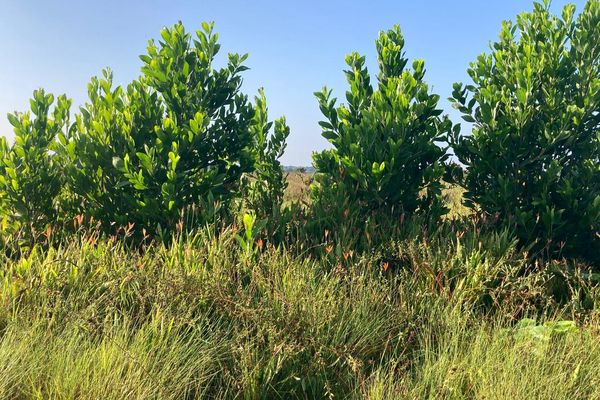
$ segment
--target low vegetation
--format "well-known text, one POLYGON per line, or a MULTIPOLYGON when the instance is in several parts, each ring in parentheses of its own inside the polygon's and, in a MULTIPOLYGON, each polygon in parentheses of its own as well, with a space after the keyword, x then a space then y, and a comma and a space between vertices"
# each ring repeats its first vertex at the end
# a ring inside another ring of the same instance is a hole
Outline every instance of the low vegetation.
MULTIPOLYGON (((0 398, 132 398, 136 399, 227 398, 496 398, 517 397, 583 399, 599 397, 600 334, 598 330, 600 290, 579 274, 562 274, 565 264, 530 265, 508 233, 483 232, 446 225, 441 231, 416 238, 391 240, 383 251, 348 258, 310 257, 297 250, 268 246, 249 252, 236 241, 236 232, 203 230, 167 246, 156 244, 134 253, 124 242, 99 239, 97 234, 82 232, 50 252, 35 248, 28 257, 4 261, 1 276, 0 398)), ((406 222, 407 229, 419 231, 421 226, 406 222)))

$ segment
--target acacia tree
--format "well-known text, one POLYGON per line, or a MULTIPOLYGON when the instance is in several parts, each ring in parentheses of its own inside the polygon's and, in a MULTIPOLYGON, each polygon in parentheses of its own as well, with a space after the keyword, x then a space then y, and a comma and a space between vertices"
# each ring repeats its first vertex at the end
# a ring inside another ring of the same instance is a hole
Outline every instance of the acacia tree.
POLYGON ((519 238, 525 243, 536 243, 538 248, 556 254, 560 252, 600 260, 600 88, 600 1, 589 0, 578 17, 574 17, 575 6, 565 6, 560 17, 551 14, 548 1, 535 4, 532 12, 519 15, 514 23, 504 22, 498 41, 492 44, 490 54, 481 54, 467 71, 474 82, 469 85, 455 84, 453 94, 455 105, 462 113, 465 120, 474 123, 472 136, 452 135, 452 146, 457 157, 468 169, 465 181, 467 199, 480 205, 484 212, 498 216, 500 222, 514 226, 519 238))
POLYGON ((215 69, 213 63, 220 47, 212 24, 202 23, 202 30, 196 31, 195 40, 179 22, 171 28, 162 29, 160 42, 149 41, 147 54, 140 57, 143 62, 142 76, 125 88, 113 87, 111 71, 104 71, 104 78, 94 78, 89 86, 90 102, 83 107, 70 137, 61 137, 62 148, 67 157, 72 187, 81 200, 79 211, 94 216, 106 225, 132 222, 151 231, 158 227, 173 228, 187 208, 194 204, 201 208, 198 218, 203 219, 202 206, 214 211, 213 201, 226 206, 231 198, 238 195, 242 175, 255 170, 260 152, 256 150, 255 109, 241 91, 243 63, 248 55, 229 54, 226 67, 215 69))
MULTIPOLYGON (((255 212, 259 218, 264 219, 279 215, 283 202, 283 197, 287 184, 287 179, 279 160, 285 151, 287 138, 290 132, 284 117, 280 117, 273 122, 268 120, 268 110, 264 91, 261 87, 254 103, 254 115, 250 130, 253 138, 252 150, 254 155, 255 164, 252 173, 244 175, 242 183, 243 187, 242 195, 244 199, 245 207, 249 208, 255 212)), ((278 225, 282 222, 277 218, 273 218, 273 224, 278 225)), ((276 230, 278 226, 271 226, 271 231, 276 230)))
POLYGON ((56 136, 67 130, 71 101, 64 96, 59 96, 54 105, 54 96, 41 89, 35 91, 30 102, 31 112, 8 114, 8 120, 14 128, 15 142, 9 146, 4 136, 0 140, 0 197, 3 207, 3 216, 12 228, 19 229, 31 239, 44 231, 48 224, 56 222, 59 207, 58 198, 64 178, 63 173, 53 151, 56 136))
POLYGON ((446 150, 435 143, 445 139, 445 133, 452 127, 450 122, 437 107, 439 96, 431 93, 424 79, 425 69, 423 60, 415 60, 412 64, 412 70, 407 68, 408 60, 403 53, 404 41, 399 26, 381 33, 376 42, 379 71, 377 88, 372 87, 369 74, 365 65, 365 58, 354 52, 345 58, 349 68, 345 73, 350 88, 346 93, 347 105, 336 106, 336 99, 331 97, 331 91, 325 88, 320 92, 315 93, 321 110, 327 120, 319 122, 323 130, 322 135, 332 144, 333 148, 315 154, 313 159, 316 170, 315 184, 312 191, 315 207, 321 208, 320 216, 333 220, 344 218, 338 211, 340 202, 343 207, 363 216, 372 213, 381 213, 389 216, 428 210, 435 204, 439 206, 439 196, 441 189, 441 179, 445 171, 446 150))

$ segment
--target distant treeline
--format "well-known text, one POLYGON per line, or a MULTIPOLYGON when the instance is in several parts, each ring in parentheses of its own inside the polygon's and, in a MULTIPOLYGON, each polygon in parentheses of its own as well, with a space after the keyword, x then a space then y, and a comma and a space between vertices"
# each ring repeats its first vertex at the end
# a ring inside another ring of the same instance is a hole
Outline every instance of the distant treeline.
POLYGON ((283 170, 288 173, 291 172, 314 173, 317 170, 312 166, 283 166, 283 170))

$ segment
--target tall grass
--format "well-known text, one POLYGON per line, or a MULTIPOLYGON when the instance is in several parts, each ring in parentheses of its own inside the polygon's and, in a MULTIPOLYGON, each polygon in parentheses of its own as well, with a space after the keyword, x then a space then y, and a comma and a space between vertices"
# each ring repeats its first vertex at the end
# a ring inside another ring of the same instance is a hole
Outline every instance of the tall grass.
POLYGON ((600 375, 596 369, 600 359, 600 341, 592 325, 584 326, 579 332, 555 338, 542 353, 536 351, 539 344, 533 337, 529 340, 519 340, 515 338, 514 332, 498 319, 479 323, 456 316, 442 331, 432 331, 426 328, 419 339, 421 345, 420 356, 412 367, 409 373, 404 373, 393 363, 381 366, 370 377, 361 389, 361 397, 371 399, 421 399, 425 398, 466 399, 593 399, 600 397, 600 375))
MULTIPOLYGON (((390 241, 383 249, 367 254, 356 254, 342 262, 290 248, 268 246, 252 254, 242 250, 230 229, 217 235, 208 228, 186 238, 177 238, 169 245, 153 245, 141 251, 130 249, 122 242, 81 234, 48 251, 37 248, 19 258, 3 260, 0 282, 0 399, 52 399, 319 398, 599 398, 600 337, 597 329, 599 291, 578 274, 554 273, 565 269, 531 265, 515 247, 509 232, 492 233, 446 226, 434 233, 390 241), (523 317, 535 317, 540 324, 547 320, 577 320, 579 331, 552 338, 542 352, 534 351, 536 343, 516 340, 514 325, 523 317)), ((419 232, 420 227, 407 226, 407 231, 419 232)))

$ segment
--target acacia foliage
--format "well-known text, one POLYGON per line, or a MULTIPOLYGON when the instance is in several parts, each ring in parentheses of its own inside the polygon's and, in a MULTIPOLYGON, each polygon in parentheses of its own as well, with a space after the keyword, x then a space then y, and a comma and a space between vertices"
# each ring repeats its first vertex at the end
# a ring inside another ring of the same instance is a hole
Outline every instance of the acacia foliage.
POLYGON ((462 113, 465 120, 474 124, 472 136, 451 135, 452 146, 457 157, 467 168, 465 183, 467 199, 480 206, 483 211, 497 216, 500 222, 514 226, 518 236, 525 243, 537 243, 536 248, 553 254, 562 253, 599 258, 600 232, 600 1, 590 0, 576 19, 573 5, 565 6, 560 17, 551 14, 548 1, 535 4, 532 12, 519 15, 514 23, 504 22, 498 41, 492 44, 490 53, 480 55, 468 70, 472 83, 468 85, 454 84, 453 103, 462 113))
MULTIPOLYGON (((264 91, 261 87, 254 101, 254 117, 250 128, 253 140, 253 158, 255 162, 253 171, 244 175, 242 185, 242 196, 246 207, 254 211, 260 219, 265 219, 279 214, 283 205, 283 196, 287 186, 287 177, 279 160, 285 151, 290 130, 286 123, 285 117, 278 118, 274 121, 269 121, 267 104, 264 91)), ((281 223, 275 218, 274 224, 281 223)))
MULTIPOLYGON (((89 86, 90 102, 82 108, 71 136, 62 140, 69 161, 66 165, 73 190, 81 199, 78 212, 87 213, 106 224, 134 223, 151 231, 174 227, 193 206, 195 223, 200 223, 214 216, 215 209, 227 210, 231 199, 240 195, 242 176, 269 162, 274 162, 278 156, 262 159, 264 136, 269 133, 254 127, 261 109, 254 106, 241 91, 242 80, 241 73, 247 69, 243 64, 248 55, 228 54, 227 65, 217 70, 213 62, 220 48, 212 24, 204 23, 194 37, 179 23, 161 31, 160 42, 150 41, 145 55, 140 57, 143 62, 141 77, 125 87, 114 87, 111 71, 103 71, 103 77, 93 79, 89 86)), ((281 129, 286 130, 284 119, 276 124, 281 129)))
POLYGON ((41 89, 34 91, 30 103, 31 111, 23 113, 10 113, 8 119, 14 129, 15 140, 11 146, 3 136, 0 141, 0 199, 2 207, 3 227, 10 233, 22 228, 31 239, 43 232, 48 224, 57 221, 59 209, 58 197, 65 179, 54 155, 56 149, 55 142, 57 135, 65 132, 69 124, 71 101, 62 95, 55 100, 55 96, 41 89))
POLYGON ((344 218, 334 211, 339 203, 336 199, 348 199, 349 203, 344 206, 360 213, 381 213, 389 216, 430 210, 432 205, 440 206, 441 179, 445 172, 444 162, 448 157, 445 150, 436 143, 444 140, 445 133, 451 128, 451 124, 438 107, 439 96, 431 93, 424 79, 425 69, 423 60, 415 60, 410 70, 404 51, 404 38, 398 26, 379 34, 376 44, 379 71, 376 88, 371 83, 371 77, 365 65, 365 57, 354 52, 345 57, 349 69, 344 72, 350 87, 346 94, 347 104, 336 105, 336 100, 327 88, 315 93, 325 120, 319 123, 323 129, 322 135, 332 144, 332 148, 315 154, 313 158, 316 174, 313 195, 316 206, 323 208, 322 217, 344 218))
POLYGON ((260 210, 265 215, 281 205, 285 181, 279 163, 289 131, 284 118, 268 122, 266 100, 262 89, 254 105, 241 90, 246 55, 228 54, 225 67, 215 68, 214 61, 220 48, 213 24, 205 23, 193 36, 180 23, 161 31, 161 40, 149 42, 146 54, 140 57, 143 63, 140 77, 124 87, 113 84, 113 73, 108 68, 88 84, 88 101, 75 116, 73 124, 69 120, 70 101, 62 95, 51 115, 50 110, 54 97, 39 90, 31 101, 32 120, 29 113, 8 115, 15 129, 16 142, 10 147, 5 140, 0 143, 0 197, 4 219, 14 223, 15 230, 27 226, 43 231, 49 224, 62 225, 75 217, 98 222, 106 229, 112 231, 127 224, 137 227, 136 231, 160 234, 170 232, 181 222, 198 225, 228 214, 233 207, 232 200, 239 200, 243 195, 268 205, 260 210), (252 184, 245 178, 249 173, 261 178, 252 184))

